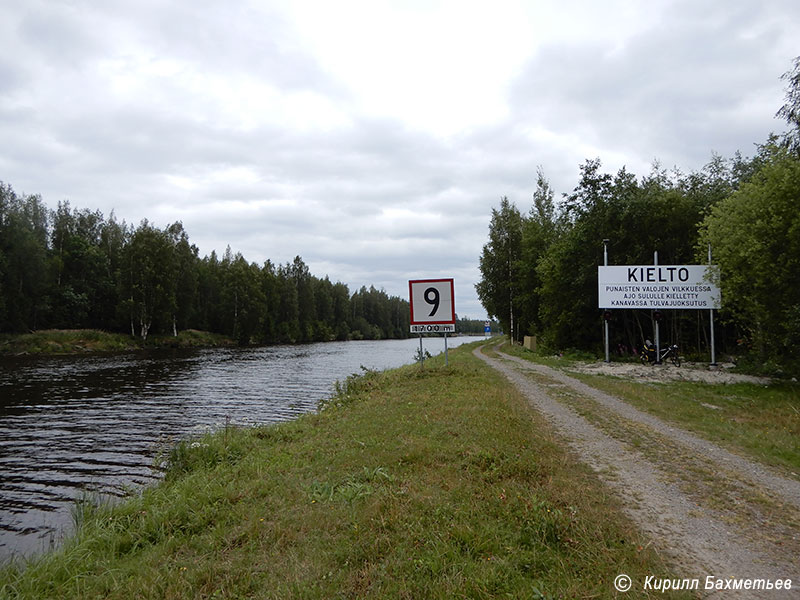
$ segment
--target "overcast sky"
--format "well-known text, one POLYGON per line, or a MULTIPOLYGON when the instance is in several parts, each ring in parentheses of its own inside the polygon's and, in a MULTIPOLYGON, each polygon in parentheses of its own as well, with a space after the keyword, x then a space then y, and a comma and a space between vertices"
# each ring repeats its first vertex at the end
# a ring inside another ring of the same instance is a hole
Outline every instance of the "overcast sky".
POLYGON ((316 276, 346 282, 352 291, 369 284, 406 298, 409 278, 455 277, 457 313, 479 319, 486 315, 475 294, 480 250, 486 241, 491 210, 506 195, 525 213, 530 207, 539 165, 558 195, 573 190, 584 160, 599 157, 608 173, 625 166, 641 178, 655 159, 686 172, 701 169, 714 152, 728 158, 737 150, 751 156, 755 144, 786 128, 774 115, 785 99, 782 75, 800 52, 800 3, 795 0, 502 1, 396 1, 0 0, 0 179, 20 193, 39 193, 52 209, 62 200, 137 224, 145 217, 160 227, 181 220, 202 256, 229 246, 254 262, 288 262, 299 253, 316 276))

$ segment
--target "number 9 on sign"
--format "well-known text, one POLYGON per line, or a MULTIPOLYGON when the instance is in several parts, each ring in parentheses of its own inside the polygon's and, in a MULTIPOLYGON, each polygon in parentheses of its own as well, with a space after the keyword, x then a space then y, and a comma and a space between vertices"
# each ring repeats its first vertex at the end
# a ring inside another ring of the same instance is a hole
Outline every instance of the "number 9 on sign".
POLYGON ((440 294, 438 290, 434 287, 430 287, 425 290, 424 295, 425 302, 433 306, 433 307, 428 317, 434 317, 439 308, 440 302, 440 294))
POLYGON ((440 279, 436 280, 409 280, 409 293, 411 309, 411 324, 444 324, 455 323, 454 287, 452 279, 440 279))

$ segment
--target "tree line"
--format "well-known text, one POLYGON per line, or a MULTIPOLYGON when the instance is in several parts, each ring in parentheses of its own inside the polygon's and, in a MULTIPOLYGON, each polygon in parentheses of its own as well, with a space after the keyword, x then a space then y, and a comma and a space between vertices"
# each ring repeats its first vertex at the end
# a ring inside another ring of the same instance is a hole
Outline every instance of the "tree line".
POLYGON ((60 202, 55 210, 49 210, 39 195, 18 195, 10 185, 0 182, 0 332, 24 332, 41 329, 102 329, 147 338, 150 333, 177 334, 179 330, 196 329, 227 335, 242 343, 288 343, 354 339, 408 338, 409 334, 409 302, 372 287, 363 287, 351 294, 347 284, 313 276, 300 256, 283 265, 253 263, 228 248, 220 258, 215 252, 201 258, 180 221, 160 229, 145 219, 136 228, 98 211, 72 208, 68 202, 60 202))
MULTIPOLYGON (((556 204, 551 186, 540 167, 530 210, 524 214, 505 196, 492 212, 488 239, 480 258, 481 279, 475 288, 489 315, 498 317, 504 330, 517 339, 526 334, 536 334, 549 349, 571 348, 598 352, 602 346, 602 314, 597 305, 597 266, 603 264, 603 240, 608 240, 609 264, 652 264, 656 250, 660 264, 707 264, 710 245, 714 262, 721 270, 722 307, 716 329, 718 349, 778 370, 798 372, 800 364, 800 216, 800 56, 784 78, 789 83, 785 105, 777 112, 791 126, 783 137, 772 136, 748 159, 737 153, 729 159, 715 155, 701 171, 687 174, 655 164, 647 175, 639 177, 623 168, 614 174, 603 171, 600 159, 588 160, 580 167, 580 178, 574 189, 556 204)), ((709 311, 662 310, 661 340, 678 343, 687 351, 708 352, 709 343, 709 311)), ((611 310, 612 349, 629 354, 652 336, 653 326, 651 310, 611 310)))

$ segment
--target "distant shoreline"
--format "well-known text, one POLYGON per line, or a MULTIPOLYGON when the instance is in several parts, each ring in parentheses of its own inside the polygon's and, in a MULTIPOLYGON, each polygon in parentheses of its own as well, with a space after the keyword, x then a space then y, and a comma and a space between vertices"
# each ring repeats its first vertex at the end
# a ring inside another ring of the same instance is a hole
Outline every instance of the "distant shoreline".
MULTIPOLYGON (((93 329, 53 329, 33 332, 25 334, 0 334, 0 357, 27 356, 74 356, 96 353, 123 352, 164 349, 236 347, 238 342, 226 336, 209 332, 190 329, 178 332, 178 337, 166 334, 148 336, 146 341, 126 334, 114 333, 93 329)), ((464 336, 477 337, 479 334, 451 334, 450 337, 460 337, 464 336)), ((442 337, 440 334, 432 337, 442 337)))
POLYGON ((150 349, 219 347, 236 346, 235 342, 226 336, 198 330, 187 330, 179 332, 178 336, 164 335, 150 336, 146 341, 129 335, 92 329, 80 329, 78 330, 43 330, 25 334, 7 334, 0 336, 0 356, 79 355, 91 353, 136 351, 150 349))

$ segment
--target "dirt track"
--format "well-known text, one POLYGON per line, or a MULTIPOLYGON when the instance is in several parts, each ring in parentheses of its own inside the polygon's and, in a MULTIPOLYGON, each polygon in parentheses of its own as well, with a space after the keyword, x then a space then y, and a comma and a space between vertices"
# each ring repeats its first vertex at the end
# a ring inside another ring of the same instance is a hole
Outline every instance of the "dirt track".
MULTIPOLYGON (((501 353, 494 359, 477 350, 475 354, 508 377, 555 428, 581 460, 590 465, 622 498, 627 511, 660 551, 672 558, 675 576, 699 578, 703 582, 705 577, 793 579, 791 591, 753 592, 703 592, 705 598, 800 598, 800 481, 785 478, 760 465, 641 411, 624 402, 588 386, 562 372, 501 353)), ((669 368, 628 365, 640 370, 648 369, 662 378, 669 368)), ((630 597, 640 596, 643 582, 634 582, 630 597)), ((632 371, 631 375, 640 381, 644 376, 632 371)), ((715 375, 733 375, 716 371, 715 375)))
POLYGON ((732 373, 728 370, 734 365, 720 365, 712 370, 706 365, 695 363, 685 363, 679 368, 667 363, 660 365, 644 365, 637 363, 614 363, 597 362, 575 366, 573 370, 584 373, 634 378, 641 381, 693 381, 707 383, 751 383, 767 385, 771 380, 767 378, 732 373))

